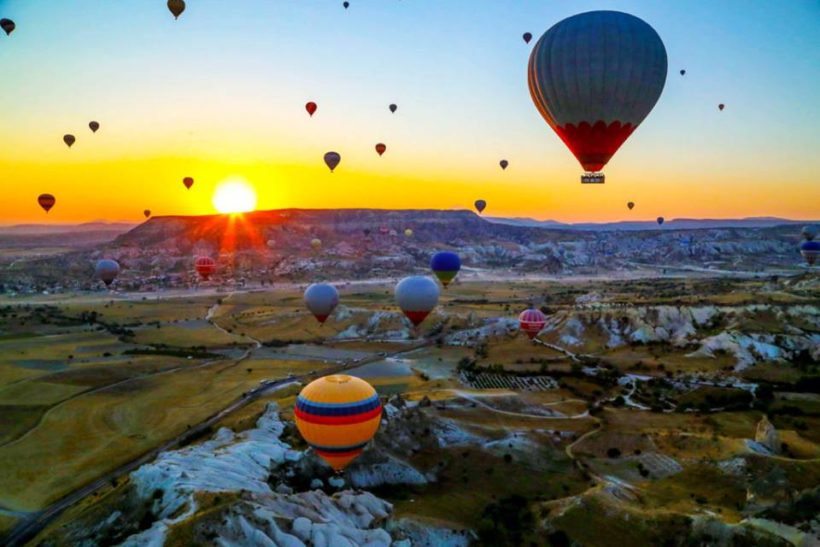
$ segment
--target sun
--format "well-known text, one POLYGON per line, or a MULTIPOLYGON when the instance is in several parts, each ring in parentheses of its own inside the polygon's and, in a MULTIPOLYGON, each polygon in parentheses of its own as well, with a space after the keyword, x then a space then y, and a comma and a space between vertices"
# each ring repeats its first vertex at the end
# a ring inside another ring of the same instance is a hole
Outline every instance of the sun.
POLYGON ((250 184, 243 180, 232 179, 220 183, 213 194, 212 201, 214 206, 219 213, 225 214, 229 214, 249 212, 255 209, 257 201, 256 193, 250 184))

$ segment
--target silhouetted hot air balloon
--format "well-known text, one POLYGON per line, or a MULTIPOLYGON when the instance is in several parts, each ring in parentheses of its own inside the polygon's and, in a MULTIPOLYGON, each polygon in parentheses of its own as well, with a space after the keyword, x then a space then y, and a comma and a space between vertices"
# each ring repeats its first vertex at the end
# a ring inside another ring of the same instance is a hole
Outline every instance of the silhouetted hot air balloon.
POLYGON ((339 303, 339 294, 335 287, 329 284, 323 283, 314 283, 309 286, 304 293, 304 301, 307 308, 322 325, 339 303))
POLYGON ((120 270, 120 266, 116 261, 109 259, 102 259, 97 262, 95 268, 95 276, 104 282, 106 286, 110 286, 119 274, 120 270))
POLYGON ((382 156, 383 154, 386 150, 386 145, 382 143, 375 144, 375 148, 379 156, 382 156))
POLYGON ((437 305, 440 292, 438 286, 431 278, 424 276, 410 276, 403 279, 395 286, 395 296, 398 304, 402 311, 415 326, 419 325, 437 305))
POLYGON ((508 167, 509 163, 507 160, 503 159, 499 162, 499 164, 503 171, 504 170, 508 167))
POLYGON ((208 256, 202 256, 195 259, 195 269, 203 280, 207 281, 211 275, 215 273, 217 265, 215 260, 208 256))
POLYGON ((90 121, 88 125, 92 132, 97 133, 95 132, 99 129, 100 125, 97 121, 90 121))
POLYGON ((617 11, 593 11, 572 16, 557 23, 540 38, 530 54, 528 73, 529 89, 535 105, 548 124, 568 147, 587 173, 581 182, 604 182, 603 174, 598 173, 650 112, 661 95, 667 75, 667 54, 663 43, 653 28, 637 17, 617 11))
POLYGON ((310 243, 311 247, 316 251, 320 250, 322 245, 322 241, 318 238, 313 238, 310 243))
POLYGON ((485 209, 487 204, 485 200, 481 199, 475 201, 474 205, 476 209, 479 213, 482 213, 484 209, 485 209))
POLYGON ((11 20, 3 17, 0 21, 0 26, 7 35, 8 36, 14 31, 16 27, 15 23, 11 20))
POLYGON ((75 143, 76 139, 73 135, 69 134, 65 134, 63 138, 64 143, 70 148, 74 143, 75 143))
POLYGON ((803 242, 800 246, 800 252, 806 261, 807 265, 813 266, 817 260, 818 256, 820 256, 820 241, 808 240, 803 242))
POLYGON ((149 218, 151 215, 151 211, 147 209, 146 208, 143 212, 145 218, 149 218))
POLYGON ((333 174, 334 169, 338 166, 341 160, 341 156, 337 153, 332 151, 328 152, 324 155, 324 162, 333 174))
POLYGON ((404 233, 405 237, 409 238, 413 236, 413 230, 409 228, 408 228, 404 230, 404 233))
POLYGON ((362 451, 378 430, 380 422, 382 409, 379 397, 374 388, 364 380, 354 377, 342 374, 325 376, 313 381, 303 388, 296 400, 294 411, 294 420, 299 431, 306 443, 327 463, 337 472, 343 471, 362 451))
POLYGON ((726 106, 722 103, 718 105, 719 110, 722 111, 723 111, 725 107, 726 106))
POLYGON ((183 179, 183 183, 186 188, 186 189, 190 189, 194 183, 194 179, 191 177, 184 177, 183 179))
POLYGON ((363 229, 363 231, 364 237, 369 237, 370 233, 371 233, 371 229, 367 228, 363 229))
POLYGON ((658 225, 663 225, 665 221, 664 217, 657 217, 656 221, 658 225))
POLYGON ((526 44, 529 44, 532 38, 532 34, 529 32, 525 32, 522 37, 526 44))
POLYGON ((522 312, 519 316, 519 326, 520 330, 527 334, 530 339, 534 339, 543 328, 546 322, 546 317, 539 309, 531 308, 522 312))
POLYGON ((390 104, 389 107, 389 111, 390 109, 391 113, 395 113, 397 109, 397 105, 395 104, 390 104))
POLYGON ((801 232, 801 236, 806 240, 810 241, 815 239, 817 235, 820 230, 817 225, 807 225, 802 228, 801 232))
POLYGON ((309 115, 312 117, 318 108, 316 103, 311 101, 311 102, 306 103, 305 108, 309 115))
POLYGON ((448 251, 442 251, 436 253, 431 260, 430 267, 443 286, 447 287, 450 282, 456 277, 461 267, 461 261, 459 256, 455 253, 448 251))
POLYGON ((632 203, 631 201, 627 203, 627 206, 630 211, 631 210, 633 209, 635 205, 633 201, 632 203))
POLYGON ((169 11, 173 14, 176 20, 183 13, 186 7, 184 0, 168 0, 167 5, 169 11))
POLYGON ((49 194, 41 194, 38 198, 38 202, 40 206, 44 209, 47 214, 56 203, 56 199, 53 195, 49 194))
POLYGON ((348 9, 350 5, 351 4, 347 1, 344 1, 343 4, 344 9, 348 9))
POLYGON ((686 74, 686 70, 685 69, 681 69, 680 71, 680 75, 682 76, 686 74))

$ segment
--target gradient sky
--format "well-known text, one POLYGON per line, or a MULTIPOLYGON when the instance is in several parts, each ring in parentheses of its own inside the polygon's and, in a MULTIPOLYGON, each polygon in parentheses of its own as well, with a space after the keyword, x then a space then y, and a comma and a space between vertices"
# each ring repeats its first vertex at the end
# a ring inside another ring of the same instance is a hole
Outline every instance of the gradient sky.
POLYGON ((162 0, 0 0, 0 16, 14 19, 18 29, 9 37, 0 34, 0 223, 141 220, 145 207, 157 214, 212 214, 211 194, 219 181, 240 176, 256 187, 260 209, 298 207, 468 208, 477 197, 489 201, 486 214, 577 221, 694 217, 778 216, 820 219, 820 4, 815 0, 776 2, 738 1, 353 0, 347 11, 335 0, 187 0, 188 10, 175 22, 162 0), (652 113, 607 166, 605 186, 581 186, 581 166, 535 110, 527 90, 526 69, 530 48, 545 30, 567 16, 594 9, 618 9, 640 16, 657 30, 666 45, 670 72, 664 92, 652 113), (56 194, 58 202, 47 216, 36 204, 36 196, 44 191, 56 194), (330 174, 321 159, 331 149, 344 157, 336 173, 330 174), (303 109, 306 101, 315 100, 320 108, 311 120, 303 109), (65 132, 78 136, 71 150, 61 142, 65 132), (197 180, 189 192, 180 181, 189 174, 197 180), (381 159, 373 149, 378 141, 389 148, 381 159), (94 118, 102 125, 93 135, 86 124, 94 118), (528 47, 520 37, 527 30, 536 37, 528 47), (497 163, 502 157, 511 163, 503 173, 497 163), (394 116, 386 108, 393 101, 400 107, 394 116), (631 199, 638 204, 630 213, 624 204, 631 199))

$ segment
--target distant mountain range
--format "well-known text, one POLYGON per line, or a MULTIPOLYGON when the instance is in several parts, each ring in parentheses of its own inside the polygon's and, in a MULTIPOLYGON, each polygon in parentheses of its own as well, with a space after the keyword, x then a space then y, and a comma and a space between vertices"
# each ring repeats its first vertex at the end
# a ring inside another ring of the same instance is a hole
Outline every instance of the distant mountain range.
POLYGON ((622 221, 606 223, 564 223, 553 220, 540 220, 518 217, 513 218, 495 217, 485 217, 489 222, 518 226, 547 228, 548 229, 611 231, 658 230, 683 229, 741 228, 763 228, 783 225, 815 223, 816 221, 786 219, 775 217, 752 217, 736 219, 666 219, 663 225, 659 226, 656 221, 622 221))
POLYGON ((100 232, 119 233, 124 233, 138 225, 133 223, 93 221, 93 222, 74 224, 24 224, 0 226, 0 235, 23 235, 56 234, 100 232))

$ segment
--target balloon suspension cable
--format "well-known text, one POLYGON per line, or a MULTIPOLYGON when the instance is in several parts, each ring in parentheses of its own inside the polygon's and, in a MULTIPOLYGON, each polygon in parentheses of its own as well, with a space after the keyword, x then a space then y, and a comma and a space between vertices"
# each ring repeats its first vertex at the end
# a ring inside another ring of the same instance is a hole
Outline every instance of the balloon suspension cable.
POLYGON ((605 184, 605 177, 604 173, 600 172, 586 172, 581 175, 581 184, 605 184))

